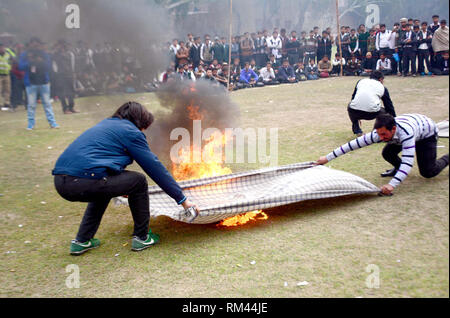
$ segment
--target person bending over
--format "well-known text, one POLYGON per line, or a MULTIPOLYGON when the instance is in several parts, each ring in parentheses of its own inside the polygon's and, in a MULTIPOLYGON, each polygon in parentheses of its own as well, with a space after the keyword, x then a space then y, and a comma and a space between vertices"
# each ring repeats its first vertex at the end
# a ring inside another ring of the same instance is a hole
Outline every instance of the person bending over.
POLYGON ((384 76, 380 71, 375 71, 371 74, 369 79, 363 79, 357 82, 356 86, 352 95, 352 99, 348 107, 348 114, 352 124, 352 132, 360 137, 363 133, 361 129, 359 121, 363 119, 366 120, 372 120, 382 113, 388 113, 395 117, 396 116, 394 107, 387 88, 383 84, 384 76), (384 108, 381 107, 383 101, 384 108))
POLYGON ((144 174, 124 169, 134 161, 138 163, 149 177, 180 205, 187 209, 196 205, 189 201, 178 184, 150 149, 143 131, 147 129, 153 122, 153 115, 137 102, 128 102, 117 109, 113 116, 105 119, 83 133, 73 142, 67 148, 58 159, 52 172, 54 176, 54 185, 60 196, 69 201, 88 202, 76 239, 71 242, 70 251, 71 255, 79 255, 100 245, 100 241, 94 237, 97 231, 104 213, 111 199, 120 196, 127 196, 134 223, 134 229, 132 243, 132 251, 139 251, 147 248, 159 242, 159 236, 149 229, 149 200, 147 179, 144 174))
POLYGON ((321 165, 325 164, 332 160, 349 152, 373 144, 383 142, 388 142, 382 152, 383 158, 395 167, 381 174, 382 177, 393 177, 389 183, 381 187, 381 192, 386 195, 390 195, 398 185, 406 179, 410 172, 413 166, 415 154, 416 154, 420 173, 424 178, 431 178, 437 176, 449 163, 449 153, 437 160, 437 150, 438 130, 435 123, 429 118, 420 114, 405 114, 394 118, 389 114, 381 114, 376 119, 373 131, 367 134, 349 142, 337 148, 327 155, 318 159, 316 164, 321 165), (402 152, 401 158, 397 155, 402 152))

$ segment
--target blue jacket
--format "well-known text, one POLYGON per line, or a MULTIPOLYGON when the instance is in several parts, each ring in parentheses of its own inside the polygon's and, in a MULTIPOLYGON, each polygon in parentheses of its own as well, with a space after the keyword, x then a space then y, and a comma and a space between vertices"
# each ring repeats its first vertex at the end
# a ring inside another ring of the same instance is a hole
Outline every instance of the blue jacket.
POLYGON ((240 73, 240 81, 242 82, 249 83, 249 82, 251 79, 253 77, 255 81, 258 81, 259 78, 257 74, 251 69, 248 70, 248 72, 243 68, 240 73))
POLYGON ((127 120, 116 118, 107 118, 83 133, 66 149, 58 159, 52 172, 53 175, 63 174, 83 178, 100 179, 109 175, 119 174, 129 165, 135 160, 157 185, 179 204, 181 204, 186 199, 180 187, 167 170, 158 159, 156 155, 151 152, 145 136, 134 124, 127 120))
MULTIPOLYGON (((19 58, 19 62, 18 66, 20 71, 25 71, 24 80, 23 78, 24 84, 25 86, 29 86, 33 84, 30 81, 30 75, 31 67, 30 62, 28 57, 30 52, 31 51, 26 51, 21 54, 19 58)), ((42 75, 44 79, 45 84, 49 83, 50 79, 49 72, 50 74, 51 66, 51 60, 49 54, 48 54, 43 51, 36 51, 38 52, 42 55, 44 62, 43 61, 44 67, 43 73, 42 75)))

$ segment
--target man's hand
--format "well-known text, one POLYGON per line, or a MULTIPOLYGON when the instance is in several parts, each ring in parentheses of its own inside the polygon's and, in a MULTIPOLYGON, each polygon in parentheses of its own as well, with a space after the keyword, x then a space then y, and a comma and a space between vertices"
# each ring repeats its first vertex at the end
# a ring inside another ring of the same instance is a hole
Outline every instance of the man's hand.
POLYGON ((183 208, 186 210, 191 207, 193 206, 195 207, 198 212, 199 210, 198 206, 194 203, 190 201, 187 198, 182 204, 183 208))
POLYGON ((314 163, 317 165, 323 165, 327 163, 328 163, 328 159, 324 156, 322 157, 321 157, 314 163))
POLYGON ((393 191, 394 191, 394 187, 389 184, 388 184, 381 186, 381 193, 383 193, 385 195, 392 195, 393 191))

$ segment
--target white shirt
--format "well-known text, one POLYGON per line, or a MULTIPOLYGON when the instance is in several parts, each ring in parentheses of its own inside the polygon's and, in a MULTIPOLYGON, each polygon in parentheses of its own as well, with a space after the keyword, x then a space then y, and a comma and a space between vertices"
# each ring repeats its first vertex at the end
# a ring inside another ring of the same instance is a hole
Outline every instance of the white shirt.
MULTIPOLYGON (((424 50, 428 50, 428 43, 425 42, 425 43, 420 44, 418 48, 419 49, 424 50)), ((427 39, 427 31, 425 31, 425 32, 421 30, 420 33, 422 33, 422 35, 423 39, 427 39)))
POLYGON ((267 39, 267 44, 268 48, 270 48, 272 53, 277 59, 282 57, 282 56, 279 52, 282 48, 282 41, 280 37, 275 38, 272 36, 267 39))
POLYGON ((371 79, 363 79, 358 82, 356 89, 356 93, 354 98, 350 103, 349 107, 353 109, 368 112, 377 112, 380 110, 382 103, 381 99, 385 92, 385 88, 382 83, 377 80, 371 79))
MULTIPOLYGON (((392 37, 391 37, 393 33, 391 31, 387 30, 384 33, 380 32, 377 34, 376 39, 376 49, 379 50, 382 48, 391 48, 392 45, 391 40, 392 42, 392 37)), ((396 37, 394 36, 393 36, 394 38, 396 37)))
POLYGON ((275 79, 275 74, 273 68, 270 69, 270 71, 266 68, 268 67, 265 67, 260 70, 260 75, 263 79, 263 81, 267 81, 271 79, 275 79))
POLYGON ((391 70, 391 63, 390 59, 386 58, 385 59, 383 62, 380 58, 377 62, 376 69, 378 71, 379 71, 383 69, 386 70, 391 70))

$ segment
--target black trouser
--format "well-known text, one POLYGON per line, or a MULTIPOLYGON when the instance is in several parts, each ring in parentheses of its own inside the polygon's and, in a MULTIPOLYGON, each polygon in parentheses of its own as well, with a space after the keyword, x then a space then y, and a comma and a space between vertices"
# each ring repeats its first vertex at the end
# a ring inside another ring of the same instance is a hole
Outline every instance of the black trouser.
MULTIPOLYGON (((426 178, 431 178, 437 176, 449 163, 449 159, 448 154, 437 160, 437 143, 438 137, 435 135, 416 142, 415 147, 418 166, 421 175, 426 178)), ((382 152, 383 158, 390 163, 398 170, 402 161, 398 155, 402 150, 402 145, 389 143, 384 148, 382 152)))
POLYGON ((371 120, 375 119, 378 115, 386 113, 385 109, 380 107, 380 111, 376 112, 367 112, 350 108, 349 106, 348 108, 348 114, 350 119, 352 123, 352 130, 354 134, 358 134, 362 133, 359 123, 360 120, 371 120))
POLYGON ((73 111, 74 109, 74 103, 75 93, 73 85, 73 81, 72 77, 61 77, 59 85, 60 85, 60 89, 59 96, 58 96, 61 102, 63 112, 68 111, 73 111))
POLYGON ((403 51, 402 64, 403 62, 403 75, 407 75, 408 74, 410 63, 411 65, 411 72, 412 74, 416 74, 416 52, 412 49, 414 48, 404 48, 403 51))
POLYGON ((431 72, 430 57, 429 50, 427 49, 418 49, 418 71, 419 73, 423 73, 425 72, 425 63, 426 65, 428 72, 431 72))
POLYGON ((98 229, 103 215, 111 199, 118 196, 127 195, 130 208, 134 222, 134 229, 133 236, 137 236, 141 239, 146 239, 148 231, 150 214, 149 208, 148 184, 145 176, 141 173, 130 171, 123 171, 122 173, 113 176, 109 176, 99 180, 93 179, 89 179, 63 175, 56 175, 54 178, 55 187, 58 193, 65 199, 69 201, 89 202, 82 220, 79 229, 76 239, 81 242, 85 242, 93 238, 98 229))

